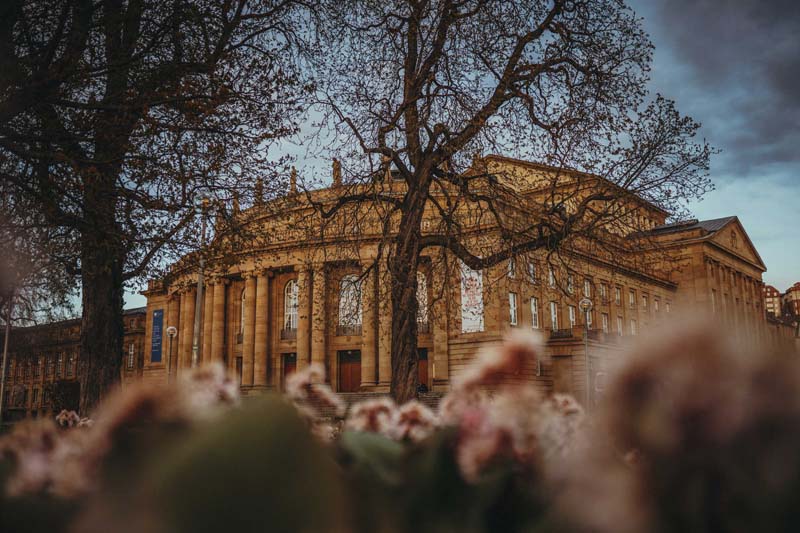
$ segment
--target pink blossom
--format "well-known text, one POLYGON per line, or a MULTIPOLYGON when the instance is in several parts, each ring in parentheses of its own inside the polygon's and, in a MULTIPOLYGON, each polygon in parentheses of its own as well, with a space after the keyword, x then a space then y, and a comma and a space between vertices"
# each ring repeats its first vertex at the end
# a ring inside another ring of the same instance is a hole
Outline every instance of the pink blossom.
POLYGON ((373 432, 390 436, 396 434, 397 428, 397 422, 399 414, 398 409, 395 403, 391 398, 386 397, 362 401, 352 406, 345 425, 347 429, 358 431, 373 432))
POLYGON ((438 418, 432 410, 417 400, 413 400, 400 407, 397 417, 396 432, 394 436, 397 440, 408 440, 412 442, 420 442, 432 434, 435 430, 438 424, 438 418))

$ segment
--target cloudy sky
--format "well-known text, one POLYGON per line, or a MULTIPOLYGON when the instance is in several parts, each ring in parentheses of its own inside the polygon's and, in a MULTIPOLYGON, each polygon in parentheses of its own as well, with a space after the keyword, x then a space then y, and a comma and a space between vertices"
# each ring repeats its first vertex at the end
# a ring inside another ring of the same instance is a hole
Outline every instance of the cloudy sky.
MULTIPOLYGON (((652 72, 651 89, 677 101, 680 110, 703 123, 702 133, 721 153, 713 157, 711 175, 717 189, 691 207, 698 218, 707 219, 735 215, 739 217, 767 266, 765 281, 783 291, 800 278, 800 88, 800 0, 627 0, 640 16, 656 47, 652 72)), ((125 306, 144 305, 144 297, 128 292, 125 306)))
POLYGON ((676 100, 681 110, 703 124, 702 133, 721 153, 713 157, 711 175, 717 189, 692 207, 698 219, 738 215, 767 266, 765 281, 783 291, 800 278, 800 82, 800 0, 629 0, 629 4, 644 18, 644 25, 656 47, 652 73, 652 90, 676 100))

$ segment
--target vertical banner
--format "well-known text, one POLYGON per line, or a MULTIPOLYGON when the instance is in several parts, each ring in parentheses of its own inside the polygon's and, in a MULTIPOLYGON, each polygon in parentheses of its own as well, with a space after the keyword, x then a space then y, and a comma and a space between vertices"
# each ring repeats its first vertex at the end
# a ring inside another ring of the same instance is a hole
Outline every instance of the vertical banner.
POLYGON ((153 310, 152 321, 151 350, 151 355, 150 357, 151 363, 160 363, 162 360, 162 348, 163 326, 163 316, 164 312, 163 309, 153 310))
POLYGON ((484 330, 484 312, 482 272, 470 269, 467 265, 461 262, 460 266, 461 276, 461 309, 462 333, 481 332, 484 330))

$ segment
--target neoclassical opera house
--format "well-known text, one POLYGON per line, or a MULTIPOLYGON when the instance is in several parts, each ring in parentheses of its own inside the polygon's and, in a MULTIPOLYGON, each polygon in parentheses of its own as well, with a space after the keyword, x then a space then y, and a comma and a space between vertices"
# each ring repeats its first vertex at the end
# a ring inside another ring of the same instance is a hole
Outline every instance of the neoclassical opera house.
MULTIPOLYGON (((547 391, 569 392, 591 401, 603 388, 603 372, 628 337, 658 326, 672 314, 698 311, 715 315, 743 338, 762 339, 768 336, 762 299, 762 274, 766 268, 736 217, 665 224, 668 213, 638 197, 628 197, 628 225, 609 229, 608 235, 621 239, 644 235, 662 255, 655 268, 652 261, 621 260, 606 253, 571 253, 568 261, 555 261, 539 251, 517 257, 482 271, 474 271, 440 253, 425 257, 418 277, 419 379, 425 390, 443 391, 484 345, 496 344, 511 327, 542 331, 549 359, 531 363, 526 376, 547 391), (584 297, 593 303, 586 315, 579 306, 584 297)), ((306 194, 292 191, 285 197, 235 213, 254 236, 223 261, 211 260, 206 268, 196 357, 200 361, 221 361, 239 377, 243 394, 282 387, 287 375, 315 360, 325 365, 332 388, 341 392, 387 391, 389 386, 391 313, 385 261, 375 261, 384 233, 379 219, 344 217, 336 224, 322 224, 313 207, 334 198, 342 180, 335 175, 333 187, 306 194)), ((196 262, 186 258, 173 266, 168 276, 148 285, 143 379, 162 383, 181 374, 191 365, 198 279, 196 262)), ((486 156, 481 161, 490 172, 504 177, 521 198, 534 197, 556 169, 499 156, 486 156)), ((402 191, 404 184, 387 175, 380 185, 388 195, 402 191)), ((566 189, 587 177, 563 172, 557 187, 566 189)), ((423 218, 423 234, 438 227, 434 210, 423 218)))

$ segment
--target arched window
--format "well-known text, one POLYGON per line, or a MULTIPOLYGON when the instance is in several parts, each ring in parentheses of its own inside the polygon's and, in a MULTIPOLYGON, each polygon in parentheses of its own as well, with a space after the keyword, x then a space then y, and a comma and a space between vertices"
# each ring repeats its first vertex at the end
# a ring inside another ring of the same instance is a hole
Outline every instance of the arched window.
POLYGON ((356 327, 362 325, 361 284, 357 275, 347 275, 342 278, 340 282, 339 293, 339 325, 347 327, 356 327))
POLYGON ((424 273, 420 272, 417 272, 417 289, 416 293, 418 309, 417 310, 417 322, 420 324, 428 324, 428 296, 427 279, 424 273))
POLYGON ((285 285, 284 296, 284 330, 296 330, 298 321, 298 286, 296 280, 291 280, 285 285))

